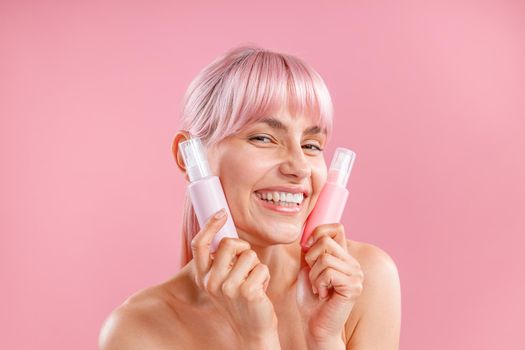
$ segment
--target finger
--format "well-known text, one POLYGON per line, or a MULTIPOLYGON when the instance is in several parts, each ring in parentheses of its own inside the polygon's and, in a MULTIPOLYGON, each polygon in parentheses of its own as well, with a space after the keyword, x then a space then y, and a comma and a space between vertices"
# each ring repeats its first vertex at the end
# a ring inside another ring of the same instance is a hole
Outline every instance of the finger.
POLYGON ((358 281, 353 276, 349 276, 331 268, 327 268, 321 273, 315 281, 314 286, 319 290, 319 296, 321 300, 327 297, 329 293, 329 290, 332 286, 335 293, 339 295, 346 299, 350 299, 355 293, 354 289, 359 288, 359 283, 353 283, 358 281))
POLYGON ((245 282, 241 285, 240 289, 241 293, 245 298, 249 299, 258 296, 258 291, 261 290, 265 291, 270 279, 269 269, 266 264, 258 263, 255 267, 251 272, 245 282))
MULTIPOLYGON (((331 268, 344 274, 350 276, 356 270, 352 266, 345 262, 332 255, 327 253, 323 253, 317 260, 309 272, 309 276, 312 286, 321 273, 327 268, 331 268)), ((314 288, 314 294, 317 294, 318 290, 317 292, 314 288)))
POLYGON ((203 281, 204 277, 211 267, 210 248, 212 240, 214 236, 226 222, 227 214, 223 207, 222 211, 224 216, 218 218, 215 216, 222 212, 218 211, 215 215, 208 219, 208 220, 204 226, 191 241, 191 248, 197 272, 197 276, 200 281, 203 281))
POLYGON ((332 223, 328 224, 323 224, 316 227, 312 233, 306 246, 312 247, 315 243, 317 241, 324 236, 328 236, 332 238, 342 247, 346 250, 347 248, 346 236, 345 234, 344 225, 340 223, 332 223))
POLYGON ((249 249, 242 252, 235 263, 229 274, 222 284, 222 292, 229 297, 233 298, 238 294, 240 285, 245 281, 250 273, 254 268, 260 262, 256 254, 253 250, 249 249))
POLYGON ((237 256, 246 250, 250 250, 251 247, 249 243, 243 240, 237 238, 225 237, 220 242, 217 250, 215 253, 215 258, 210 269, 210 276, 207 285, 207 290, 211 293, 218 294, 224 281, 227 277, 235 263, 234 260, 237 260, 237 256))
POLYGON ((315 264, 316 260, 324 253, 328 253, 333 255, 338 258, 344 261, 354 265, 358 265, 357 260, 351 256, 347 250, 342 247, 329 236, 323 236, 311 247, 305 255, 305 260, 307 264, 311 267, 315 264))

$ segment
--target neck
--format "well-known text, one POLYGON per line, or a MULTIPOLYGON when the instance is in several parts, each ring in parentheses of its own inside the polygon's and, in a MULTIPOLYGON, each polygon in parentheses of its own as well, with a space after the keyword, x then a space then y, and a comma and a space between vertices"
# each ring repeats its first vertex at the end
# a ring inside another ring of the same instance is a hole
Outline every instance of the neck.
POLYGON ((252 245, 252 249, 256 252, 260 262, 268 266, 269 270, 270 278, 269 284, 266 292, 270 299, 274 300, 286 295, 295 285, 301 265, 300 246, 297 241, 291 244, 281 244, 265 246, 256 246, 252 245))
MULTIPOLYGON (((252 245, 252 249, 256 252, 260 262, 268 266, 269 270, 270 278, 266 293, 273 303, 288 297, 290 291, 295 288, 298 273, 301 267, 301 249, 298 241, 289 244, 281 244, 265 246, 260 246, 252 245)), ((194 281, 195 275, 195 262, 193 259, 183 268, 187 282, 193 285, 194 294, 194 299, 203 306, 210 303, 206 295, 199 290, 194 281)))

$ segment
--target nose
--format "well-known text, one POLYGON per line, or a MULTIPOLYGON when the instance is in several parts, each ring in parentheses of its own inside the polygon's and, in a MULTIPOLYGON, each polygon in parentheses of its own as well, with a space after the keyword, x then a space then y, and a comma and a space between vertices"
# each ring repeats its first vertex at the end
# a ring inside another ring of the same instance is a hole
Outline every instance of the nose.
POLYGON ((286 152, 285 160, 281 163, 280 168, 281 173, 282 173, 288 177, 292 177, 298 180, 305 178, 310 177, 311 173, 311 168, 310 164, 306 158, 301 146, 298 147, 288 148, 286 152))

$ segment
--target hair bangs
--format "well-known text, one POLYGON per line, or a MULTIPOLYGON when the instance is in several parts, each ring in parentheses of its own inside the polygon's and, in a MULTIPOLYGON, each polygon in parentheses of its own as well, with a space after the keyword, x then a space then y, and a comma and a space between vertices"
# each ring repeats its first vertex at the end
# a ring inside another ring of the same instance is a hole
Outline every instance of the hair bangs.
POLYGON ((248 71, 246 80, 238 83, 242 84, 244 93, 242 94, 243 100, 239 102, 239 114, 233 113, 231 117, 236 116, 231 134, 237 132, 247 125, 255 123, 264 118, 278 113, 284 109, 288 110, 292 117, 302 115, 310 119, 324 131, 330 137, 332 130, 333 107, 329 92, 321 77, 297 58, 265 51, 261 51, 248 58, 242 68, 248 71))

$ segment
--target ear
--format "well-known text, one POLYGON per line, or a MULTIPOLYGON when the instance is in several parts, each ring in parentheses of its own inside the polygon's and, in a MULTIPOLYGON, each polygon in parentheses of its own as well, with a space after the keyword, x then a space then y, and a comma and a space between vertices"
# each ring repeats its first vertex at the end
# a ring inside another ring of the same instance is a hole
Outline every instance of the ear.
POLYGON ((184 130, 179 130, 175 135, 172 144, 172 153, 176 163, 180 170, 184 173, 185 178, 189 183, 189 179, 188 177, 180 150, 179 145, 180 143, 189 139, 190 139, 190 134, 188 131, 184 130))

